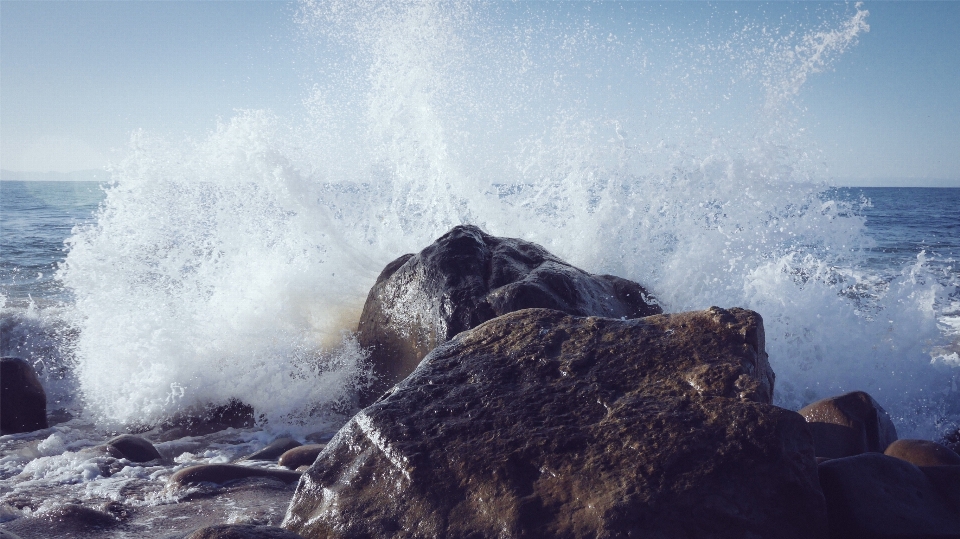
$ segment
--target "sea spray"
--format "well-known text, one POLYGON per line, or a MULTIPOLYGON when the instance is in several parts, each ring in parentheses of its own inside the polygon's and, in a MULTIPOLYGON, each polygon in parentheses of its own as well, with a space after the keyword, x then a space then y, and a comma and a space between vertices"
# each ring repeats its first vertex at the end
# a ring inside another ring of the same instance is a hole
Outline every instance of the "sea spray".
POLYGON ((629 277, 652 289, 668 312, 738 305, 757 310, 764 318, 778 404, 795 408, 821 397, 857 388, 871 392, 891 411, 904 435, 932 436, 949 421, 953 370, 946 361, 931 363, 931 351, 946 338, 937 318, 957 281, 934 278, 922 257, 895 276, 879 276, 863 264, 864 221, 852 203, 831 198, 815 146, 802 129, 801 90, 810 76, 826 69, 869 28, 860 5, 827 11, 818 22, 788 28, 744 15, 730 18, 725 6, 696 6, 698 21, 670 22, 677 7, 419 2, 305 2, 297 16, 307 51, 316 54, 314 84, 299 119, 283 119, 262 111, 239 112, 203 140, 172 142, 135 134, 129 156, 113 168, 113 181, 95 225, 75 231, 60 277, 75 293, 76 372, 86 405, 103 419, 127 423, 154 420, 193 405, 239 397, 275 426, 297 423, 323 410, 348 408, 354 386, 364 382, 364 354, 351 338, 363 297, 384 265, 399 255, 421 249, 455 224, 474 223, 495 234, 530 239, 589 271, 629 277))

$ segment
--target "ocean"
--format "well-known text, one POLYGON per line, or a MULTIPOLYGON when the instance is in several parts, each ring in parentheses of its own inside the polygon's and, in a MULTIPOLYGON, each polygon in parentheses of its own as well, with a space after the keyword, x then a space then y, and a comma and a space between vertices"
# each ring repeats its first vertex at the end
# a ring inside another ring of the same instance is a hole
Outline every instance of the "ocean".
MULTIPOLYGON (((830 68, 870 29, 861 4, 820 5, 802 16, 752 20, 777 6, 736 4, 743 16, 711 17, 725 5, 687 4, 693 15, 709 19, 708 31, 681 30, 663 21, 671 5, 586 3, 354 2, 301 1, 295 20, 313 69, 298 113, 285 118, 267 110, 245 110, 213 123, 205 136, 180 137, 136 130, 123 157, 111 164, 109 182, 0 182, 0 349, 35 363, 57 424, 39 433, 0 437, 0 521, 21 520, 75 499, 88 506, 117 500, 136 512, 137 536, 158 536, 192 497, 165 488, 169 474, 192 463, 231 462, 280 436, 328 436, 348 419, 355 388, 365 380, 365 355, 353 335, 366 294, 385 265, 404 253, 417 252, 454 226, 469 222, 492 234, 534 241, 581 269, 633 279, 652 292, 666 313, 735 306, 756 310, 764 319, 766 347, 776 378, 774 404, 795 410, 818 399, 854 390, 868 391, 889 412, 902 438, 936 439, 960 425, 960 189, 829 187, 817 145, 804 127, 805 82, 830 68), (157 443, 168 465, 104 470, 102 458, 82 451, 117 433, 148 428, 178 413, 238 399, 256 410, 256 428, 157 443)), ((241 522, 249 511, 208 498, 209 516, 241 522)), ((279 522, 283 509, 263 507, 263 522, 279 522)))

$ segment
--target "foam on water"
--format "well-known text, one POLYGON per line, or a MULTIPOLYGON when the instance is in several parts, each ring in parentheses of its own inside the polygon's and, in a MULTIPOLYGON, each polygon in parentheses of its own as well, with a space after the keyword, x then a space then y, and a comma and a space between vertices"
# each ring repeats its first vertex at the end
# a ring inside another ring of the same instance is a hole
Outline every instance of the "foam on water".
POLYGON ((799 97, 808 78, 826 69, 869 28, 860 5, 824 12, 819 20, 787 27, 710 15, 727 7, 699 5, 704 20, 677 29, 655 5, 632 5, 636 26, 594 4, 488 4, 464 2, 349 2, 305 0, 298 15, 306 50, 317 52, 315 81, 300 118, 284 120, 264 111, 241 112, 200 141, 164 141, 142 132, 133 137, 130 156, 118 164, 95 225, 76 230, 59 277, 75 293, 76 375, 87 407, 106 420, 129 423, 154 420, 195 404, 240 398, 272 424, 291 424, 317 413, 349 407, 353 387, 364 380, 363 355, 351 335, 366 293, 384 264, 404 253, 418 251, 455 224, 475 223, 491 233, 533 240, 585 270, 629 277, 650 288, 669 312, 720 306, 746 306, 764 316, 768 351, 777 376, 776 402, 793 409, 820 397, 855 389, 868 390, 889 408, 903 433, 930 437, 956 417, 956 362, 946 354, 933 363, 931 353, 953 330, 938 325, 957 280, 936 275, 923 256, 892 278, 866 270, 859 250, 867 246, 863 218, 822 186, 815 144, 804 135, 799 97))

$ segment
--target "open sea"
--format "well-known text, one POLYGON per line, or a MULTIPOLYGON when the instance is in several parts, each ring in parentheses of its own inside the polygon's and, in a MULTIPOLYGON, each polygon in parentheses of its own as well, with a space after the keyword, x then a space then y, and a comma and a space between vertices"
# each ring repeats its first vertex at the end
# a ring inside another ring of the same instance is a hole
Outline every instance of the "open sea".
POLYGON ((312 70, 298 113, 286 118, 265 110, 238 111, 202 136, 183 140, 142 131, 133 132, 127 154, 111 165, 109 183, 0 181, 0 352, 30 360, 40 373, 54 425, 40 433, 0 436, 0 520, 27 530, 33 517, 65 503, 98 504, 120 501, 137 515, 125 530, 102 536, 164 537, 172 522, 191 523, 197 511, 236 523, 261 510, 261 522, 280 522, 281 504, 231 506, 216 496, 190 510, 189 499, 166 488, 168 475, 192 463, 232 461, 280 436, 328 436, 347 420, 356 387, 366 379, 365 355, 353 335, 367 293, 384 265, 405 253, 418 252, 455 225, 471 223, 491 234, 533 241, 583 270, 636 280, 655 295, 666 313, 739 306, 761 313, 775 383, 774 404, 795 410, 818 399, 854 390, 868 391, 890 414, 901 438, 937 439, 960 424, 960 188, 830 188, 816 145, 804 127, 804 82, 828 69, 870 29, 862 4, 819 4, 799 17, 765 15, 790 6, 738 4, 732 16, 725 3, 372 2, 300 1, 295 22, 312 70), (119 432, 147 429, 176 414, 238 399, 254 408, 259 424, 248 430, 157 443, 168 465, 105 470, 103 457, 82 452, 119 432), (675 28, 663 14, 678 8, 711 24, 675 28))

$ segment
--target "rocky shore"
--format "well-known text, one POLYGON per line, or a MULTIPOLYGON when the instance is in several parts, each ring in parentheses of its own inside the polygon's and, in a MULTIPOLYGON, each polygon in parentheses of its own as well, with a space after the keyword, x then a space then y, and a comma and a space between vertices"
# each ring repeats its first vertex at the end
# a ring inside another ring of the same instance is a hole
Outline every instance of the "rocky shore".
POLYGON ((493 237, 473 226, 460 226, 416 254, 405 255, 387 265, 370 292, 359 323, 358 340, 369 353, 376 381, 359 395, 362 408, 338 432, 269 440, 257 433, 251 409, 240 402, 223 404, 202 419, 186 418, 93 443, 47 443, 60 431, 48 425, 42 388, 28 361, 3 358, 0 537, 327 538, 641 537, 646 538, 960 538, 960 433, 939 441, 901 439, 882 405, 862 390, 825 399, 793 412, 773 405, 777 381, 768 361, 761 314, 732 306, 685 313, 665 313, 642 285, 613 276, 589 274, 522 240, 493 237), (30 482, 44 458, 72 459, 93 477, 130 478, 108 493, 87 487, 83 496, 49 505, 30 482))

